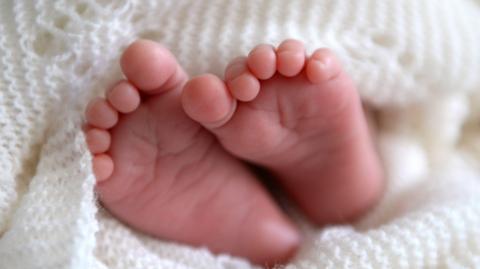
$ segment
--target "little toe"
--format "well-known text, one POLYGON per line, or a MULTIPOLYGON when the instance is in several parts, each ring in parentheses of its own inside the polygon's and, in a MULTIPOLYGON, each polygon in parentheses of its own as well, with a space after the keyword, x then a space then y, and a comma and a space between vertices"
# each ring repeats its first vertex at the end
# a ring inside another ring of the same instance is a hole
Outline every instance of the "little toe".
POLYGON ((121 81, 113 87, 107 94, 107 98, 109 102, 114 108, 120 112, 124 113, 128 113, 132 112, 137 109, 140 104, 141 99, 138 90, 132 85, 126 81, 121 81))
POLYGON ((248 70, 247 63, 247 58, 242 57, 236 59, 232 61, 226 69, 225 74, 225 78, 227 82, 228 89, 232 95, 232 96, 241 101, 247 102, 253 100, 258 94, 260 90, 260 83, 256 77, 248 70))
POLYGON ((224 82, 214 75, 208 74, 191 79, 184 87, 182 97, 182 104, 185 111, 189 117, 207 127, 214 127, 223 125, 232 116, 236 106, 236 100, 230 95, 224 82))
POLYGON ((118 113, 106 100, 99 98, 90 102, 86 110, 86 119, 89 124, 95 127, 104 129, 108 129, 114 126, 118 121, 118 113))
POLYGON ((306 75, 310 82, 317 84, 334 78, 340 73, 341 69, 339 60, 336 57, 329 49, 317 49, 308 60, 306 67, 306 75))
POLYGON ((298 75, 303 69, 305 62, 305 48, 302 42, 296 40, 290 39, 285 41, 280 44, 277 50, 277 71, 281 74, 287 77, 292 77, 298 75))
POLYGON ((109 148, 111 143, 111 137, 108 131, 100 129, 94 128, 92 128, 86 132, 86 139, 87 145, 92 154, 97 154, 106 152, 109 148))
POLYGON ((175 58, 170 51, 161 45, 155 42, 147 40, 138 40, 129 46, 122 55, 121 62, 122 71, 131 83, 132 83, 140 90, 151 93, 156 93, 170 89, 186 80, 186 75, 179 66, 175 58))
POLYGON ((276 70, 276 54, 274 48, 270 45, 262 44, 257 46, 252 50, 248 56, 247 63, 248 67, 252 74, 256 76, 258 79, 265 80, 271 78, 275 74, 276 70))
POLYGON ((103 181, 107 179, 112 175, 114 167, 114 164, 112 159, 109 155, 105 154, 100 154, 95 156, 94 155, 92 167, 93 168, 93 172, 98 182, 99 182, 103 181))

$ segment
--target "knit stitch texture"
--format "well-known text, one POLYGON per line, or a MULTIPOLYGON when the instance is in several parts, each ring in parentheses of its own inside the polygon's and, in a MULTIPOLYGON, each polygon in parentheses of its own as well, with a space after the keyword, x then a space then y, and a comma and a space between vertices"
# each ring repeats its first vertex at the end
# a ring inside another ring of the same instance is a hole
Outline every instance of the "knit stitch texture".
POLYGON ((120 77, 119 56, 125 47, 140 36, 164 43, 191 75, 209 72, 220 74, 231 57, 246 53, 259 42, 277 44, 286 37, 304 40, 310 50, 327 46, 336 52, 357 84, 363 99, 375 118, 378 146, 388 175, 388 185, 383 200, 370 214, 355 224, 319 228, 311 225, 296 212, 292 212, 307 238, 300 252, 287 268, 480 268, 480 0, 294 0, 124 0, 0 1, 0 269, 59 268, 187 268, 224 269, 255 268, 246 261, 225 255, 213 255, 208 251, 150 238, 126 227, 98 206, 94 192, 95 180, 90 167, 91 157, 87 150, 82 132, 83 110, 90 99, 101 94, 120 77))

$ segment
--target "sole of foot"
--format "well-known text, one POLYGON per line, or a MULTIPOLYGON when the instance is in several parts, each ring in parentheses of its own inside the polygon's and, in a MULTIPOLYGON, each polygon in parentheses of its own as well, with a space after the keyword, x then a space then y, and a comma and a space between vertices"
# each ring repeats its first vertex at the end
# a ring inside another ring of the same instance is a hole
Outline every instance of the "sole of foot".
POLYGON ((340 62, 329 49, 319 49, 307 57, 303 43, 296 40, 286 40, 276 48, 270 45, 260 45, 253 49, 248 56, 236 58, 226 68, 224 80, 210 74, 193 78, 185 86, 182 97, 183 108, 188 115, 215 135, 224 148, 235 156, 266 168, 272 172, 286 191, 313 222, 320 224, 336 223, 354 220, 370 209, 381 196, 383 188, 383 178, 382 169, 371 139, 360 99, 356 89, 350 78, 342 69, 340 62))
POLYGON ((187 116, 181 106, 181 95, 187 76, 174 57, 167 49, 152 41, 139 40, 128 47, 121 58, 121 66, 126 79, 119 82, 107 92, 106 97, 93 100, 86 109, 87 128, 86 140, 93 157, 93 170, 97 179, 97 191, 102 204, 115 216, 127 224, 143 232, 160 238, 198 246, 205 246, 217 253, 225 253, 245 257, 258 264, 271 264, 284 262, 294 254, 300 243, 299 232, 272 200, 269 195, 244 165, 224 150, 212 134, 187 116))

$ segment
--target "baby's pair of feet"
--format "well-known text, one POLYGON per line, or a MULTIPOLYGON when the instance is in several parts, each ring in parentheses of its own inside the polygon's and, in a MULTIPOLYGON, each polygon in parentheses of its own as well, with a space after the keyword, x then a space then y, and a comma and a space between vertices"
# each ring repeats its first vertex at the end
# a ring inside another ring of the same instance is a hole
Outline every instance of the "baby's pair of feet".
POLYGON ((169 51, 153 41, 139 40, 128 47, 121 58, 121 66, 126 79, 119 82, 108 91, 105 98, 93 100, 85 111, 88 124, 86 134, 87 143, 93 155, 93 169, 98 181, 97 188, 101 202, 111 213, 132 227, 157 237, 199 246, 206 246, 214 252, 223 252, 245 257, 256 263, 267 264, 286 261, 298 247, 302 237, 297 229, 241 160, 267 168, 300 209, 317 225, 350 220, 364 213, 378 199, 382 189, 382 171, 370 138, 365 118, 357 92, 349 77, 343 72, 339 62, 328 49, 318 49, 308 58, 301 42, 287 39, 276 48, 269 45, 259 45, 246 57, 235 58, 227 67, 224 80, 212 75, 203 75, 190 80, 169 51))

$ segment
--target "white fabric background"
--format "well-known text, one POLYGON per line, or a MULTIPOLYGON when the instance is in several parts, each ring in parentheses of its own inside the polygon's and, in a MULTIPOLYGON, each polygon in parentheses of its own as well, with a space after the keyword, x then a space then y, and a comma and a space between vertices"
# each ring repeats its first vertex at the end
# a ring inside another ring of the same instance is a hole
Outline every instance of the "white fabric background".
POLYGON ((389 183, 384 199, 368 216, 353 225, 314 228, 297 216, 299 224, 307 235, 301 251, 288 268, 480 268, 480 0, 294 0, 192 0, 118 1, 110 0, 0 1, 0 268, 251 268, 248 262, 224 255, 215 256, 206 251, 148 238, 122 225, 97 206, 93 190, 94 180, 81 128, 83 108, 93 96, 100 95, 120 76, 118 61, 122 49, 139 36, 161 41, 173 51, 189 73, 193 75, 209 71, 219 74, 232 57, 245 53, 256 44, 266 42, 275 44, 287 37, 302 39, 310 49, 322 46, 331 48, 340 56, 357 83, 362 96, 372 111, 378 124, 377 140, 387 170, 389 183))

